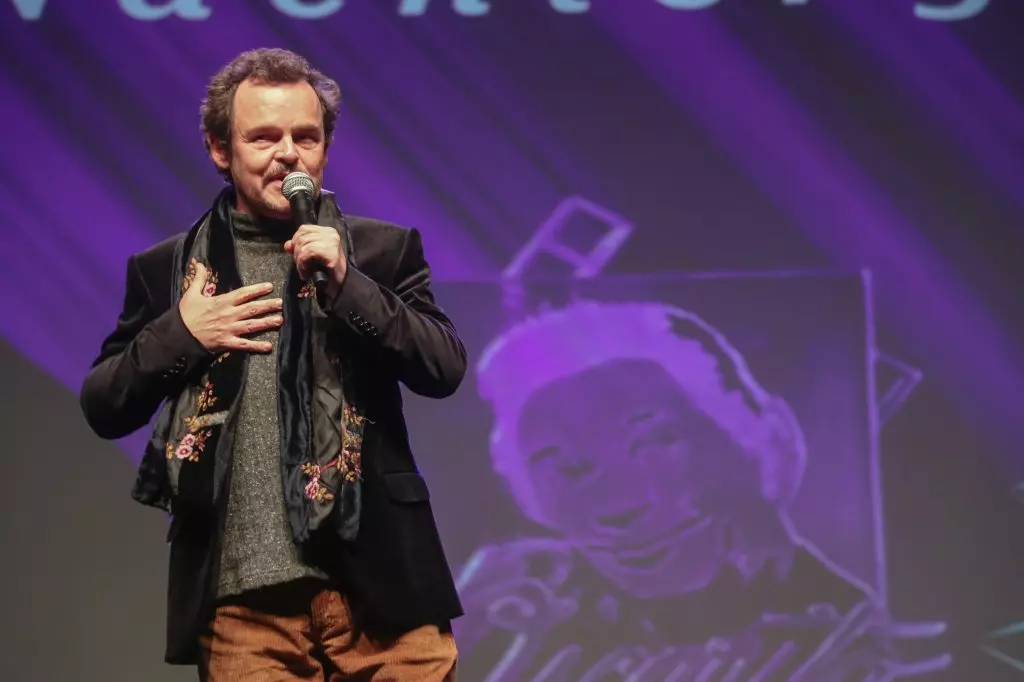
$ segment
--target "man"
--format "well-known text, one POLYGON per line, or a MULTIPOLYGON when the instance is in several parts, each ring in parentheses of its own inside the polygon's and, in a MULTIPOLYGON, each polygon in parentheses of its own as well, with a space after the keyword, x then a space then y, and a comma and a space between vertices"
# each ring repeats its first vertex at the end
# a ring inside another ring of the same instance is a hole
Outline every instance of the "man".
POLYGON ((457 390, 466 370, 466 354, 452 323, 435 303, 419 232, 375 220, 342 216, 331 193, 319 191, 340 103, 338 86, 293 52, 265 48, 241 54, 212 78, 201 112, 206 146, 213 162, 230 184, 193 228, 129 258, 123 312, 83 384, 81 402, 88 424, 103 438, 119 438, 145 425, 163 402, 132 494, 138 501, 171 511, 167 662, 198 665, 203 680, 453 680, 457 653, 449 621, 463 613, 430 508, 428 490, 411 453, 404 422, 399 381, 419 395, 443 399, 457 390), (293 228, 281 180, 292 170, 309 174, 317 188, 317 224, 293 228), (317 267, 329 274, 322 295, 309 282, 317 267))

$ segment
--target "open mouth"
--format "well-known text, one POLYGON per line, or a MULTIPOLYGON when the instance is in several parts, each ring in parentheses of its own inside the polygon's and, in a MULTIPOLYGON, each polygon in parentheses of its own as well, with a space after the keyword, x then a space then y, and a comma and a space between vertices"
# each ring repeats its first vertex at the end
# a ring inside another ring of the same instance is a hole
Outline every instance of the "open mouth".
POLYGON ((652 551, 638 555, 632 552, 616 553, 615 556, 616 563, 624 567, 636 570, 647 570, 655 568, 662 562, 672 549, 671 545, 666 544, 652 551))

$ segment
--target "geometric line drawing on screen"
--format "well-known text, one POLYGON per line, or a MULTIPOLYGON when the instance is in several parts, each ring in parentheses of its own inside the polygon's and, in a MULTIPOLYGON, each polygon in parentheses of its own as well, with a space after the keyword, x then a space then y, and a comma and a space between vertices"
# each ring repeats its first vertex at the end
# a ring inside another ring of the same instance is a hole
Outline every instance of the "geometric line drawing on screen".
POLYGON ((874 355, 876 376, 876 390, 880 394, 877 399, 877 414, 880 424, 885 424, 906 402, 923 378, 923 372, 907 363, 876 350, 874 355))
POLYGON ((527 301, 524 279, 534 276, 567 278, 576 280, 596 277, 621 248, 634 229, 633 224, 620 215, 590 200, 577 196, 570 196, 560 201, 553 211, 516 253, 501 273, 503 303, 506 313, 512 317, 524 314, 531 305, 527 301))
POLYGON ((522 278, 541 256, 546 255, 571 267, 571 276, 575 278, 590 278, 599 274, 607 263, 621 247, 633 230, 633 225, 623 217, 604 207, 578 196, 572 196, 562 200, 512 259, 502 272, 503 280, 517 280, 522 278), (574 221, 582 217, 596 221, 603 231, 592 244, 583 247, 570 243, 574 221))

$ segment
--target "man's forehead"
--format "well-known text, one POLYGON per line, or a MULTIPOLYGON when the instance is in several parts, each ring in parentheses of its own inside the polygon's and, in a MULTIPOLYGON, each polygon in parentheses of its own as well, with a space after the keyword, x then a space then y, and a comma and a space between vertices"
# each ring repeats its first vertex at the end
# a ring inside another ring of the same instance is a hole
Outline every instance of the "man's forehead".
POLYGON ((246 80, 237 89, 234 100, 234 112, 237 119, 273 118, 286 119, 293 123, 301 123, 318 124, 322 122, 322 113, 319 99, 310 84, 304 81, 293 83, 268 83, 246 80))

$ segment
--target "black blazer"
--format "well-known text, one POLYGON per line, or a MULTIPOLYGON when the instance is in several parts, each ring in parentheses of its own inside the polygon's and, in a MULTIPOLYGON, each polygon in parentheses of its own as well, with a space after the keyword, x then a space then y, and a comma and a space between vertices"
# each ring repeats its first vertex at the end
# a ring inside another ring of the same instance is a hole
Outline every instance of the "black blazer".
MULTIPOLYGON (((451 322, 435 302, 430 288, 431 276, 418 231, 351 215, 347 222, 355 264, 330 312, 347 329, 344 353, 358 355, 356 377, 360 396, 365 396, 368 419, 363 436, 362 509, 358 537, 348 544, 334 537, 315 537, 308 549, 331 567, 365 628, 397 633, 428 623, 445 624, 463 612, 435 524, 426 483, 420 475, 409 444, 399 382, 420 395, 441 399, 455 392, 466 371, 466 353, 451 322)), ((212 358, 185 327, 171 294, 175 250, 186 235, 182 233, 129 258, 124 306, 114 331, 107 337, 81 389, 81 405, 90 427, 107 440, 122 437, 146 425, 166 398, 178 394, 186 382, 199 379, 212 358)), ((196 663, 199 635, 211 616, 223 520, 222 513, 209 517, 175 515, 168 536, 170 544, 166 662, 196 663)))

